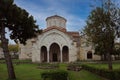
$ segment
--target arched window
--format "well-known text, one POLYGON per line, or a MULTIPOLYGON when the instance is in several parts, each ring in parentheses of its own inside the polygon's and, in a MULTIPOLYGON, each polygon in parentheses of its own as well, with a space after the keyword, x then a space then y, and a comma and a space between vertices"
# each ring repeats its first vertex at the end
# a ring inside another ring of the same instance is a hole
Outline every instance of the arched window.
POLYGON ((92 51, 88 51, 87 54, 87 59, 92 59, 92 51))

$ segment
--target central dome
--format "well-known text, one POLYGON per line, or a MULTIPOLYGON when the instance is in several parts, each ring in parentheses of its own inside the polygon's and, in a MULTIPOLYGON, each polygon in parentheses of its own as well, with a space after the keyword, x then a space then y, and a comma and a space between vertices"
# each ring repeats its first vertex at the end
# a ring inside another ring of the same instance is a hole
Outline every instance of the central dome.
POLYGON ((48 27, 56 26, 57 27, 61 27, 66 29, 66 23, 68 21, 64 18, 60 16, 56 15, 52 16, 46 18, 47 26, 48 27))

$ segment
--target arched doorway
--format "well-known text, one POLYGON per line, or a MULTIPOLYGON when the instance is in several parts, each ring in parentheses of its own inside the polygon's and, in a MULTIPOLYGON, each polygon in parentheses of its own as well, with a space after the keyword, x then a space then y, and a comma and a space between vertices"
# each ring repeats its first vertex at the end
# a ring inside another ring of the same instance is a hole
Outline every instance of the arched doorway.
POLYGON ((50 53, 49 51, 50 55, 50 57, 49 55, 50 59, 50 62, 60 62, 60 48, 58 44, 57 43, 53 43, 52 45, 51 43, 50 49, 50 53))
POLYGON ((44 46, 42 46, 41 49, 41 62, 47 62, 47 48, 44 46))
POLYGON ((92 51, 88 51, 87 54, 87 59, 92 59, 92 51))
POLYGON ((63 62, 68 62, 69 60, 69 51, 67 46, 64 46, 62 50, 63 62))

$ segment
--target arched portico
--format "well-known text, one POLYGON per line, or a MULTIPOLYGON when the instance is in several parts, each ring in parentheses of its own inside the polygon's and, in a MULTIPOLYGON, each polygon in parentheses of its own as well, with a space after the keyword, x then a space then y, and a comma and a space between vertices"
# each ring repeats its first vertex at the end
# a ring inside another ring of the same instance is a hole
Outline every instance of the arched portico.
POLYGON ((64 47, 60 46, 61 45, 55 42, 51 44, 50 45, 49 47, 43 46, 41 48, 41 55, 40 53, 41 57, 40 56, 41 60, 40 58, 41 62, 69 62, 69 50, 68 46, 62 46, 64 47))

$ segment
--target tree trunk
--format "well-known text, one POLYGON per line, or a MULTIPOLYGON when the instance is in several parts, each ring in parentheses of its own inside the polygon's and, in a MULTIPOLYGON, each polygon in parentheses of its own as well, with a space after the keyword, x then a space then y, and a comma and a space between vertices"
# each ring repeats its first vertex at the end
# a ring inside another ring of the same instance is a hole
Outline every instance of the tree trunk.
POLYGON ((112 59, 110 53, 107 53, 107 57, 108 63, 108 67, 110 71, 113 69, 112 66, 112 59))
POLYGON ((12 62, 11 57, 9 53, 8 46, 8 39, 6 39, 5 34, 5 28, 3 23, 2 22, 1 29, 1 41, 4 54, 5 60, 7 65, 8 75, 9 79, 16 79, 16 78, 13 65, 12 62))

